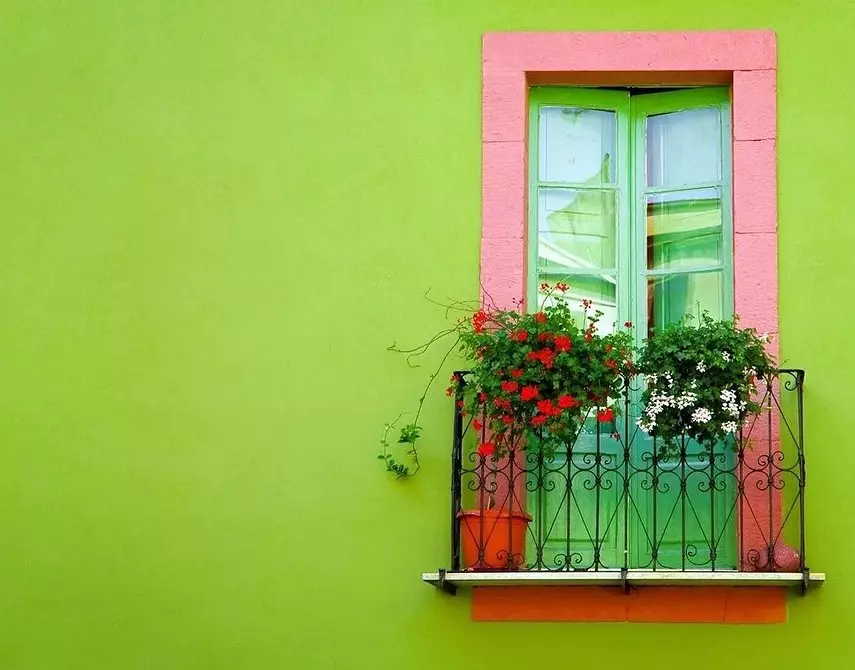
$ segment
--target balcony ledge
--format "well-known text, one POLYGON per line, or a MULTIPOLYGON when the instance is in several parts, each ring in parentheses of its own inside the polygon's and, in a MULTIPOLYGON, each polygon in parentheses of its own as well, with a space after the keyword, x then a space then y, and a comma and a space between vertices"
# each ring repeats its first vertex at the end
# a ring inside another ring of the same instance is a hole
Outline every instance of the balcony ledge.
POLYGON ((698 586, 800 586, 805 590, 823 585, 826 578, 824 573, 804 572, 791 572, 681 571, 608 570, 569 572, 520 571, 504 572, 448 572, 442 570, 422 574, 422 581, 452 593, 459 587, 492 586, 542 586, 546 585, 609 586, 698 586))

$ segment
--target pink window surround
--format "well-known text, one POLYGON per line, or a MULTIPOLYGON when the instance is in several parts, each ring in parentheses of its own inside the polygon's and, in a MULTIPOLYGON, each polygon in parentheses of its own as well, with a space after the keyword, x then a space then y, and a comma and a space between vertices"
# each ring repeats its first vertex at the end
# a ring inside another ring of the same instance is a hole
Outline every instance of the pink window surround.
MULTIPOLYGON (((526 297, 527 165, 528 89, 531 84, 599 85, 699 85, 728 83, 732 86, 734 275, 735 309, 742 324, 777 336, 778 329, 776 158, 776 39, 772 31, 716 31, 712 32, 632 32, 490 33, 483 36, 482 223, 480 279, 484 294, 498 307, 509 307, 526 297)), ((769 504, 758 494, 753 513, 779 520, 780 501, 769 504)), ((748 543, 762 546, 760 536, 748 543)), ((743 546, 743 558, 751 547, 743 546)), ((522 491, 515 498, 525 500, 522 491)))

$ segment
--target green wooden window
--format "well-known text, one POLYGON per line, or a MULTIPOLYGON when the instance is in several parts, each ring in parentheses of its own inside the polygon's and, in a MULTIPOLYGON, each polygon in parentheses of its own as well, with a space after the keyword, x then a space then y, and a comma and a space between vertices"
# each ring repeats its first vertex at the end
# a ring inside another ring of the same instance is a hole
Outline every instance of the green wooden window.
POLYGON ((685 315, 708 310, 715 318, 732 314, 732 240, 730 208, 730 121, 728 89, 706 88, 661 92, 646 92, 544 87, 530 89, 529 305, 543 302, 537 287, 543 282, 568 281, 574 296, 591 298, 604 313, 601 328, 630 321, 636 324, 639 341, 656 329, 685 315))
MULTIPOLYGON (((540 283, 568 282, 571 306, 588 297, 603 314, 601 331, 633 322, 638 343, 669 322, 707 310, 717 319, 733 314, 729 91, 725 88, 700 88, 662 92, 544 87, 530 89, 528 304, 543 304, 540 283)), ((682 569, 710 569, 710 564, 681 555, 683 536, 703 547, 713 537, 718 547, 716 569, 736 568, 735 519, 731 513, 734 491, 724 490, 710 496, 699 491, 680 497, 679 487, 669 487, 654 498, 649 491, 650 483, 641 478, 633 483, 633 510, 626 524, 614 522, 622 488, 617 481, 588 487, 582 480, 570 491, 542 496, 541 509, 533 510, 536 523, 550 530, 542 559, 548 567, 556 557, 572 555, 579 565, 591 564, 595 546, 604 565, 622 566, 624 549, 629 546, 631 566, 682 569)), ((558 452, 556 458, 590 463, 594 452, 619 463, 624 447, 610 440, 596 440, 596 427, 582 433, 570 454, 558 452)), ((688 463, 661 462, 664 480, 669 468, 702 467, 709 457, 696 445, 689 449, 688 463)), ((639 432, 632 445, 633 459, 653 450, 649 439, 639 432)))

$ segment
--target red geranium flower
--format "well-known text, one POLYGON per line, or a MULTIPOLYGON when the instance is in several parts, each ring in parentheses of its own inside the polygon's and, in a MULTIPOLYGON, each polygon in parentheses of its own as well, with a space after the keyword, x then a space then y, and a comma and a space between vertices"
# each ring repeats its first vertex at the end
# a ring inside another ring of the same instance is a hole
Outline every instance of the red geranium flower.
POLYGON ((553 335, 550 333, 542 333, 538 335, 538 340, 542 342, 544 342, 552 339, 553 335))
POLYGON ((483 403, 487 401, 487 395, 483 392, 479 392, 478 398, 479 402, 483 403))
POLYGON ((558 282, 555 288, 563 293, 567 291, 569 287, 566 283, 562 282, 558 282))
POLYGON ((601 423, 611 422, 614 418, 614 410, 611 408, 606 408, 598 410, 597 415, 597 420, 601 423))
POLYGON ((572 347, 572 342, 569 336, 565 335, 556 335, 553 342, 556 351, 560 352, 564 352, 569 351, 572 347))
POLYGON ((540 361, 546 368, 551 369, 553 365, 554 353, 552 349, 547 348, 543 348, 537 352, 540 361))
POLYGON ((590 343, 592 341, 593 337, 591 332, 586 332, 584 336, 585 340, 590 343))
POLYGON ((519 388, 518 382, 514 381, 503 381, 501 384, 501 389, 505 392, 511 393, 516 392, 519 388))
POLYGON ((472 317, 473 329, 476 333, 481 333, 484 329, 484 325, 487 321, 489 317, 488 317, 487 313, 482 310, 478 310, 472 317))
POLYGON ((531 424, 534 426, 541 426, 547 421, 548 417, 542 414, 538 414, 531 419, 531 424))
POLYGON ((454 395, 455 390, 453 387, 449 386, 446 390, 446 394, 449 398, 450 397, 453 395, 454 395))
POLYGON ((465 405, 464 401, 462 400, 460 400, 456 402, 457 406, 458 407, 462 409, 465 405))
POLYGON ((558 407, 565 409, 571 408, 578 404, 576 400, 573 396, 568 394, 565 394, 558 397, 558 407))
POLYGON ((606 366, 613 370, 617 368, 617 363, 612 359, 607 359, 605 362, 606 366))
POLYGON ((624 325, 625 327, 630 328, 632 327, 632 322, 630 321, 626 321, 624 325))
POLYGON ((550 415, 552 412, 552 404, 549 399, 545 399, 537 402, 536 405, 539 413, 550 415))
POLYGON ((516 368, 518 369, 512 369, 510 372, 511 376, 515 378, 519 378, 524 375, 524 371, 521 369, 516 368))
POLYGON ((520 342, 525 342, 528 338, 528 334, 526 330, 518 330, 511 333, 510 338, 515 341, 520 342))
POLYGON ((476 419, 474 419, 472 423, 473 428, 476 430, 480 430, 483 428, 483 424, 480 420, 476 419))
POLYGON ((505 414, 500 417, 500 420, 504 423, 509 425, 513 423, 514 419, 512 415, 505 414))
POLYGON ((485 458, 490 456, 494 454, 496 450, 495 445, 491 442, 484 442, 479 446, 477 450, 480 455, 485 458))
POLYGON ((543 291, 549 291, 550 287, 548 283, 545 282, 540 284, 540 289, 543 291))
POLYGON ((542 324, 546 323, 547 319, 547 315, 543 312, 538 312, 534 314, 534 318, 536 322, 542 324))
POLYGON ((539 388, 535 385, 528 385, 523 387, 521 391, 520 396, 523 401, 528 401, 532 400, 537 397, 539 393, 539 388))

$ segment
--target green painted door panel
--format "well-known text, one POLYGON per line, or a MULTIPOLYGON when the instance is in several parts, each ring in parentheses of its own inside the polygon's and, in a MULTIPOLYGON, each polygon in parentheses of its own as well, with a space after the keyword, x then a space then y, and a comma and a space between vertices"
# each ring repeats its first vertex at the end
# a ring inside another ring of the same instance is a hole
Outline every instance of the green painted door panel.
MULTIPOLYGON (((644 94, 631 97, 634 172, 632 177, 636 276, 636 323, 645 325, 644 334, 654 336, 659 329, 686 316, 708 311, 716 319, 732 315, 732 236, 730 214, 730 152, 729 97, 727 89, 714 88, 644 94)), ((650 470, 635 479, 632 491, 638 510, 633 523, 633 560, 636 567, 672 569, 736 569, 736 538, 735 487, 730 471, 733 465, 733 451, 720 444, 712 452, 691 441, 684 445, 685 456, 643 463, 650 470)), ((653 441, 640 431, 633 443, 634 459, 654 452, 653 441)))
MULTIPOLYGON (((718 319, 732 315, 732 235, 730 211, 730 134, 729 91, 724 88, 690 89, 657 93, 556 88, 532 88, 530 102, 530 183, 529 304, 542 304, 539 283, 568 282, 572 299, 590 298, 604 314, 603 327, 630 320, 637 324, 637 344, 666 324, 706 310, 718 319)), ((735 490, 727 472, 733 455, 721 446, 711 456, 697 444, 687 444, 685 457, 652 463, 653 442, 639 431, 631 442, 628 496, 624 496, 623 447, 609 436, 582 432, 569 457, 564 449, 529 482, 534 520, 528 550, 531 563, 541 561, 543 569, 582 569, 597 564, 602 568, 631 566, 666 569, 727 569, 736 567, 735 490)), ((637 408, 641 393, 635 393, 630 406, 637 408)), ((631 426, 639 414, 633 410, 631 426)))

